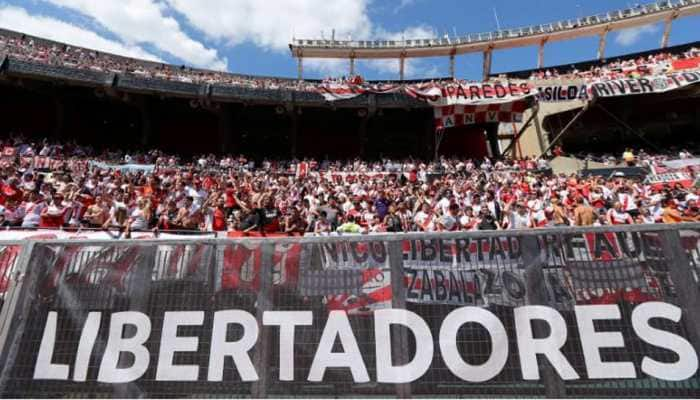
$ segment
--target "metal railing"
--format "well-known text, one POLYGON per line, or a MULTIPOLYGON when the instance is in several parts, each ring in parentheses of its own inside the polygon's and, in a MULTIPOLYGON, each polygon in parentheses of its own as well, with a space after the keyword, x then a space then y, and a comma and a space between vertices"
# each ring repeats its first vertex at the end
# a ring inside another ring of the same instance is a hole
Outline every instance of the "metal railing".
POLYGON ((584 17, 574 18, 548 23, 486 32, 474 33, 452 38, 448 37, 440 38, 421 38, 401 40, 346 40, 324 39, 294 39, 291 45, 302 48, 330 48, 334 49, 351 48, 363 49, 402 48, 417 48, 443 46, 447 47, 456 45, 489 42, 497 40, 512 39, 546 34, 592 26, 608 24, 645 15, 656 14, 700 4, 700 0, 678 0, 674 1, 659 1, 630 8, 592 15, 584 17))

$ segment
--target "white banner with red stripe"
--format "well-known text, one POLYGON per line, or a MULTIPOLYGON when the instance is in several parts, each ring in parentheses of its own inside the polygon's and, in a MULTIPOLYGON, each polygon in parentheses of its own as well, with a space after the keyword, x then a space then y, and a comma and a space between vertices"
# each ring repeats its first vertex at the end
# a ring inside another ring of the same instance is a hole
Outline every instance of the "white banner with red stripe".
POLYGON ((525 100, 520 100, 512 102, 503 103, 472 105, 457 105, 434 107, 435 129, 443 129, 458 126, 485 123, 498 123, 502 122, 509 123, 522 121, 524 112, 529 106, 529 102, 525 100))

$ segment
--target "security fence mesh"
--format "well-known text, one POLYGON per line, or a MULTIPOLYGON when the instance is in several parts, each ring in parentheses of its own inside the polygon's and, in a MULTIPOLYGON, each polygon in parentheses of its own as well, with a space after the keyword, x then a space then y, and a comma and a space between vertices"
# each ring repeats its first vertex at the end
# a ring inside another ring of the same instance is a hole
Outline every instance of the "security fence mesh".
POLYGON ((0 316, 0 394, 4 397, 416 397, 438 396, 497 397, 700 397, 697 357, 700 333, 699 228, 682 229, 639 227, 529 231, 475 232, 441 235, 355 236, 220 240, 9 243, 0 249, 0 285, 3 303, 0 316), (553 353, 531 344, 547 339, 553 353), (388 323, 384 319, 394 310, 404 310, 388 323))

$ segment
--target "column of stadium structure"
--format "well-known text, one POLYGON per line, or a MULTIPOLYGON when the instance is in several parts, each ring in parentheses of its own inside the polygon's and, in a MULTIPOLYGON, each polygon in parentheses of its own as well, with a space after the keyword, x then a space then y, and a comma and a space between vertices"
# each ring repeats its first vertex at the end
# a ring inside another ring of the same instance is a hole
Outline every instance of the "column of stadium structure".
POLYGON ((498 157, 501 155, 499 139, 498 138, 498 129, 499 123, 491 123, 487 125, 486 132, 486 137, 490 156, 494 157, 498 157))
POLYGON ((483 79, 485 82, 489 78, 491 71, 492 57, 493 45, 491 44, 484 50, 483 55, 483 79))
POLYGON ((453 48, 449 56, 449 74, 452 79, 455 79, 455 59, 456 49, 453 48))
POLYGON ((297 57, 297 68, 298 80, 303 80, 303 54, 301 50, 297 49, 295 56, 297 57))
MULTIPOLYGON (((546 126, 543 126, 543 122, 548 116, 572 110, 580 109, 585 104, 585 100, 572 100, 568 101, 546 102, 541 100, 538 104, 537 115, 529 126, 525 128, 518 142, 524 156, 529 156, 536 157, 541 155, 548 145, 549 133, 546 126)), ((534 108, 530 108, 523 113, 523 122, 516 123, 516 129, 521 130, 525 123, 532 115, 534 108)), ((533 83, 537 85, 538 81, 533 83)))
POLYGON ((544 66, 544 48, 547 41, 547 37, 540 42, 538 49, 538 53, 537 66, 538 69, 542 69, 544 66))
MULTIPOLYGON (((528 305, 541 305, 546 306, 550 304, 546 286, 541 251, 539 243, 540 238, 536 236, 524 236, 519 239, 522 262, 522 265, 525 271, 527 300, 528 305)), ((545 361, 539 366, 542 374, 541 381, 545 388, 545 396, 548 398, 560 398, 565 396, 566 390, 563 380, 557 373, 549 360, 541 360, 545 361)), ((544 337, 547 335, 546 330, 543 325, 538 325, 533 326, 533 330, 538 337, 544 337)))
POLYGON ((609 32, 610 28, 606 26, 602 33, 600 35, 599 39, 599 43, 597 55, 598 60, 600 60, 604 59, 607 36, 608 32, 609 32))
POLYGON ((543 155, 546 155, 559 141, 565 134, 575 123, 579 119, 584 115, 586 111, 592 107, 595 103, 595 97, 593 99, 587 102, 578 112, 560 131, 551 141, 548 146, 543 152, 543 155))
MULTIPOLYGON (((251 390, 251 397, 258 398, 262 398, 267 397, 268 384, 272 369, 270 364, 272 347, 272 333, 270 329, 261 329, 259 339, 253 351, 253 365, 260 375, 258 380, 252 383, 251 390)), ((262 327, 262 323, 264 312, 273 309, 273 303, 272 291, 273 281, 273 268, 260 268, 259 275, 259 287, 256 302, 256 319, 258 322, 258 326, 262 327)), ((275 250, 275 242, 261 243, 262 255, 261 265, 266 266, 272 266, 275 250)))
POLYGON ((350 55, 349 62, 349 77, 351 77, 355 76, 355 58, 354 53, 350 55))
POLYGON ((535 104, 535 106, 530 109, 531 115, 522 126, 513 136, 510 143, 507 146, 501 153, 501 156, 505 156, 512 148, 513 150, 512 158, 517 158, 516 149, 520 150, 520 156, 522 156, 522 148, 520 148, 520 140, 523 135, 534 119, 538 117, 539 104, 535 104))
POLYGON ((678 10, 674 10, 674 12, 667 17, 664 21, 664 31, 662 37, 661 44, 661 48, 666 48, 668 45, 672 24, 673 20, 677 18, 678 14, 678 10))
POLYGON ((404 80, 405 74, 404 76, 405 66, 405 59, 406 51, 402 52, 400 57, 399 58, 399 80, 404 80))
POLYGON ((683 311, 683 322, 689 339, 696 352, 700 351, 700 292, 698 288, 696 273, 693 267, 694 261, 691 261, 691 256, 682 244, 683 238, 678 230, 667 230, 659 233, 663 255, 668 265, 668 269, 671 281, 674 282, 674 287, 677 294, 676 296, 683 311))
MULTIPOLYGON (((406 309, 406 287, 404 284, 404 278, 406 275, 403 264, 403 253, 401 241, 392 241, 387 243, 388 247, 389 258, 392 296, 392 309, 406 309)), ((398 365, 404 365, 409 363, 410 346, 410 342, 408 338, 408 333, 406 329, 401 329, 397 326, 392 326, 391 330, 391 334, 393 338, 391 351, 395 356, 398 365)), ((400 398, 410 398, 412 394, 411 383, 396 384, 396 395, 400 398)))

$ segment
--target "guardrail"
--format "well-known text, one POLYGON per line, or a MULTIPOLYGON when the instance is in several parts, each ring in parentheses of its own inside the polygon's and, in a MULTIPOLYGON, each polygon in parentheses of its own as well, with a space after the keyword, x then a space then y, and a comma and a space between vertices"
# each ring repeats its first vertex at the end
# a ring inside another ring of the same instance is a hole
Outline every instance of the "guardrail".
POLYGON ((572 18, 555 22, 493 31, 468 34, 464 36, 452 37, 397 40, 346 40, 324 39, 294 39, 289 46, 299 48, 324 48, 339 49, 343 48, 366 49, 386 49, 390 48, 405 49, 443 46, 447 47, 464 44, 483 43, 507 39, 514 39, 555 33, 598 25, 602 26, 632 18, 648 15, 653 15, 700 4, 700 0, 678 0, 676 1, 659 1, 625 9, 576 18, 572 18))
POLYGON ((261 239, 242 239, 3 242, 0 264, 5 266, 4 304, 0 312, 0 394, 4 397, 144 397, 219 396, 286 397, 431 396, 694 397, 700 395, 697 352, 700 347, 700 286, 698 278, 700 224, 685 224, 427 234, 370 235, 261 239))

